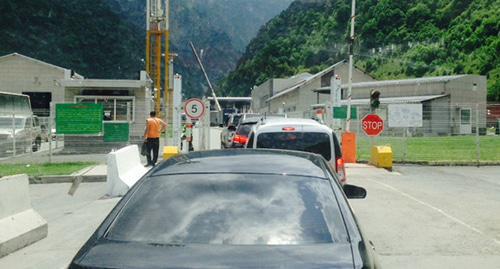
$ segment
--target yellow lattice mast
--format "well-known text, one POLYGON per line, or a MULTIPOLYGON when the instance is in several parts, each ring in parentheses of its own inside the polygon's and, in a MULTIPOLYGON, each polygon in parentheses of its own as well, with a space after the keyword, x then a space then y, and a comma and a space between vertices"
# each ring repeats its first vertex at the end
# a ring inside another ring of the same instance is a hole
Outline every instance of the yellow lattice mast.
POLYGON ((146 28, 147 32, 146 41, 146 70, 153 82, 155 90, 155 110, 158 115, 166 116, 167 106, 170 98, 169 93, 169 65, 170 61, 169 48, 169 0, 147 0, 146 28), (161 111, 161 102, 162 92, 165 96, 165 103, 164 105, 165 111, 161 111), (162 84, 162 61, 163 59, 164 77, 163 86, 162 84))

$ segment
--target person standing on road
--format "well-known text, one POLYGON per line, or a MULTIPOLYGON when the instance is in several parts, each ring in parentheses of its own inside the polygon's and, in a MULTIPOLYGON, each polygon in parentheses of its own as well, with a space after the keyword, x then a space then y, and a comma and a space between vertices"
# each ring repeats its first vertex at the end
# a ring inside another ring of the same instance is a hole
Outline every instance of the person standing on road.
POLYGON ((164 121, 156 117, 156 111, 150 112, 150 117, 146 121, 146 126, 144 134, 144 138, 147 146, 147 152, 146 156, 147 158, 147 162, 146 166, 154 166, 158 160, 159 146, 159 140, 162 132, 166 129, 167 125, 164 121), (153 152, 153 156, 151 156, 151 151, 153 152))

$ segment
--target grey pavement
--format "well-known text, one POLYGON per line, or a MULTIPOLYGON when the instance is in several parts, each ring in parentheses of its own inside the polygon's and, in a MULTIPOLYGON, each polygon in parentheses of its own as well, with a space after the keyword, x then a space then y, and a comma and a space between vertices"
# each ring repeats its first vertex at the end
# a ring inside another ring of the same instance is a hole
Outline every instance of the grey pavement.
POLYGON ((365 187, 369 193, 366 200, 352 200, 351 204, 367 236, 376 246, 383 268, 500 268, 500 167, 447 167, 399 166, 392 172, 361 165, 354 169, 348 169, 349 183, 365 187))
POLYGON ((40 184, 30 185, 30 191, 33 208, 47 220, 49 232, 48 237, 32 245, 0 259, 0 268, 25 269, 57 269, 66 267, 79 249, 87 240, 118 201, 120 199, 103 199, 105 191, 105 183, 87 183, 81 184, 73 197, 67 194, 71 184, 67 183, 60 184, 40 184))

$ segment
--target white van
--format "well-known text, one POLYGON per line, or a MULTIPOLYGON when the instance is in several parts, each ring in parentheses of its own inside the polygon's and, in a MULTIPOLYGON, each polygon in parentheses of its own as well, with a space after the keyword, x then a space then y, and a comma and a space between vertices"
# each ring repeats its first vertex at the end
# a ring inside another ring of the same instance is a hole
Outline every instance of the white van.
POLYGON ((16 139, 16 152, 23 153, 30 147, 33 152, 35 152, 39 150, 43 141, 48 141, 45 126, 40 126, 39 120, 37 116, 23 115, 16 115, 15 118, 11 116, 0 115, 0 156, 9 151, 13 151, 13 140, 16 139))
POLYGON ((340 145, 336 136, 332 129, 314 120, 309 119, 289 118, 274 118, 270 119, 264 119, 256 125, 249 137, 247 144, 247 148, 260 148, 279 149, 303 151, 320 154, 330 163, 331 167, 338 175, 342 184, 346 183, 346 177, 344 164, 341 151, 340 145))

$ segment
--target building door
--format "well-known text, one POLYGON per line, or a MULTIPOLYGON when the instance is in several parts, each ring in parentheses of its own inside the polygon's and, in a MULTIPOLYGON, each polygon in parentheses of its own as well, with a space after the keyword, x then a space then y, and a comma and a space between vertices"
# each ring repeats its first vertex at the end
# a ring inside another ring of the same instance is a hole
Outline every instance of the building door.
POLYGON ((460 111, 460 134, 470 134, 472 133, 471 116, 471 109, 469 108, 461 108, 460 111))

